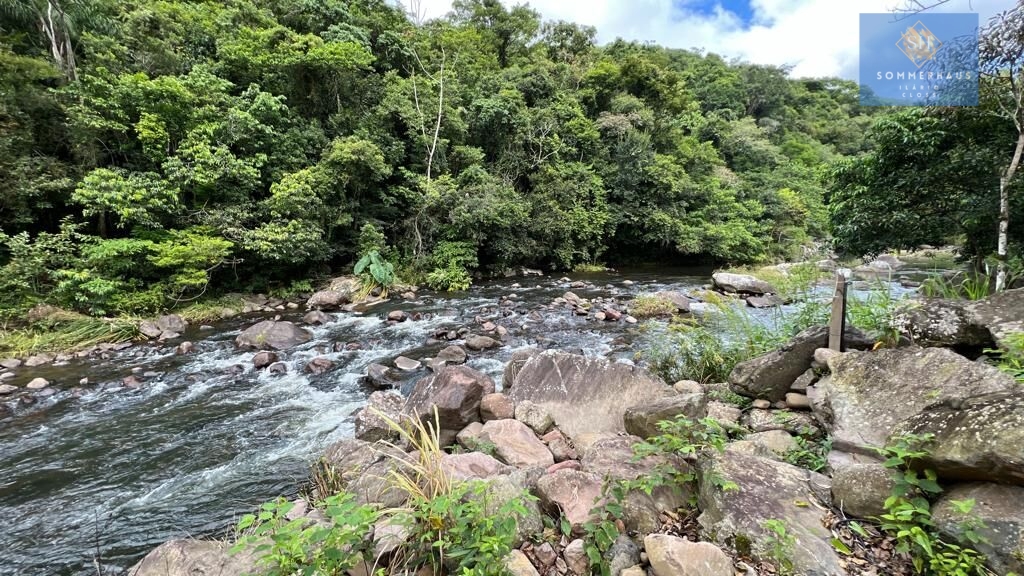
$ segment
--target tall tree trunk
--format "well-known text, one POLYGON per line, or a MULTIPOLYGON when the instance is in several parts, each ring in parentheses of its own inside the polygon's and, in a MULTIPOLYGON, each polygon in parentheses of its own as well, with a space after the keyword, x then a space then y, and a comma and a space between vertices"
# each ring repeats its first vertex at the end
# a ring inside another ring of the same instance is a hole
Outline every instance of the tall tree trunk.
POLYGON ((997 250, 997 259, 998 259, 995 289, 998 293, 1006 288, 1008 245, 1008 234, 1010 207, 1009 202, 1009 188, 1024 152, 1024 131, 1019 131, 1018 138, 1013 157, 1006 171, 1000 180, 1000 205, 997 250))

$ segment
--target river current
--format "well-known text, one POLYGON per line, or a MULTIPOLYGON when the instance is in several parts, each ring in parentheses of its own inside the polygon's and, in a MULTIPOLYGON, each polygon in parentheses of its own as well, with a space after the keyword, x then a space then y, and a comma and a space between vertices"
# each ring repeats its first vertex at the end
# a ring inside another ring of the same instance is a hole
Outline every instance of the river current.
MULTIPOLYGON (((631 361, 644 338, 657 337, 640 325, 598 321, 574 315, 568 307, 546 307, 569 289, 583 298, 613 298, 624 303, 637 294, 662 290, 692 291, 709 282, 709 269, 656 270, 571 276, 588 284, 578 289, 555 277, 530 277, 491 282, 454 296, 423 293, 415 302, 392 301, 360 313, 332 313, 333 323, 312 329, 313 341, 280 354, 290 370, 283 377, 252 369, 252 353, 236 349, 234 339, 242 329, 269 316, 257 313, 219 323, 204 332, 193 326, 182 338, 195 343, 195 353, 177 357, 173 345, 141 344, 112 354, 107 360, 76 360, 67 365, 21 369, 17 383, 41 375, 62 391, 28 406, 12 402, 13 412, 0 419, 0 574, 78 576, 121 573, 154 547, 173 537, 226 537, 239 516, 280 495, 295 496, 311 465, 330 443, 353 434, 353 417, 371 391, 359 382, 371 362, 389 365, 396 356, 428 357, 440 348, 423 345, 439 329, 479 328, 478 320, 490 320, 509 329, 509 338, 499 350, 470 354, 469 365, 500 380, 504 363, 519 347, 536 346, 631 361), (318 355, 332 359, 334 368, 319 377, 304 373, 303 366, 318 355), (384 319, 394 309, 421 314, 422 318, 390 326, 384 319), (144 383, 134 390, 120 385, 134 368, 144 383), (333 352, 336 343, 359 342, 362 350, 333 352), (71 391, 84 376, 91 382, 81 393, 71 391), (512 307, 499 308, 500 298, 514 295, 512 307)), ((407 383, 430 373, 425 368, 407 374, 407 383)), ((781 311, 752 311, 768 322, 781 311)), ((282 313, 285 320, 301 321, 301 311, 282 313)))

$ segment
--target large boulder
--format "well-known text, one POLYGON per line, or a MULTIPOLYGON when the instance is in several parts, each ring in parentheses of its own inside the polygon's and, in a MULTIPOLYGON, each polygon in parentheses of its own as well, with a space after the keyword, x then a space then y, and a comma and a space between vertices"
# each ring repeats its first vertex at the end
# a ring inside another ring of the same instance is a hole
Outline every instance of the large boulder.
POLYGON ((480 420, 480 403, 483 396, 495 392, 495 384, 489 376, 467 366, 443 366, 437 373, 418 380, 405 405, 405 413, 411 415, 416 414, 425 422, 433 422, 436 406, 441 430, 451 432, 452 438, 468 424, 480 420))
POLYGON ((998 293, 980 301, 970 301, 935 298, 910 301, 902 305, 894 315, 893 325, 903 334, 917 344, 923 346, 942 346, 977 350, 994 344, 1004 345, 1006 337, 1016 332, 1024 331, 1024 287, 998 293))
MULTIPOLYGON (((828 326, 815 326, 802 331, 780 348, 762 356, 738 363, 731 372, 729 378, 731 387, 736 393, 753 398, 760 398, 775 401, 782 400, 796 380, 811 367, 815 349, 828 347, 828 326)), ((875 342, 855 328, 851 327, 846 330, 844 341, 847 349, 869 349, 875 342)))
POLYGON ((246 329, 236 337, 236 345, 242 348, 261 349, 259 350, 271 349, 282 350, 294 347, 309 342, 312 338, 312 333, 290 322, 267 320, 258 323, 246 329))
POLYGON ((851 352, 832 356, 828 361, 830 374, 817 383, 813 403, 815 415, 831 429, 835 450, 876 456, 874 448, 885 446, 898 426, 906 420, 925 411, 932 405, 955 404, 976 396, 1016 390, 1019 385, 1008 375, 991 366, 971 361, 947 349, 910 347, 869 352, 851 352))
POLYGON ((722 272, 712 274, 712 278, 714 286, 727 293, 740 293, 756 295, 771 294, 777 293, 777 289, 767 282, 756 278, 752 276, 722 272))
POLYGON ((546 410, 552 417, 557 427, 571 439, 587 433, 625 432, 623 416, 628 409, 675 393, 671 387, 642 368, 595 357, 587 357, 555 351, 545 351, 529 356, 516 375, 510 390, 506 392, 514 402, 530 401, 546 410))
POLYGON ((182 539, 165 542, 150 552, 140 561, 128 570, 128 576, 219 576, 229 574, 258 574, 265 573, 257 563, 258 556, 254 551, 244 550, 234 554, 230 552, 232 546, 229 542, 182 539))
POLYGON ((896 427, 894 434, 934 435, 934 440, 928 447, 928 454, 922 460, 922 465, 936 470, 940 477, 963 480, 981 480, 1024 485, 1024 391, 1013 390, 960 400, 953 400, 930 406, 909 418, 896 427))
POLYGON ((828 504, 829 481, 827 477, 782 462, 734 452, 706 454, 700 459, 698 476, 699 490, 698 504, 701 511, 698 522, 712 541, 719 545, 731 547, 740 554, 770 561, 772 545, 776 540, 775 533, 765 526, 765 521, 774 520, 784 522, 787 533, 795 537, 791 557, 794 573, 809 576, 834 576, 846 573, 841 564, 840 557, 831 544, 832 533, 823 525, 825 508, 815 504, 815 499, 828 504))
POLYGON ((971 483, 954 487, 943 494, 933 507, 933 519, 938 529, 949 538, 959 540, 977 550, 986 556, 988 566, 998 574, 1024 573, 1024 487, 1010 486, 986 483, 971 483), (964 530, 971 525, 986 541, 976 543, 966 540, 964 530), (965 515, 956 503, 974 500, 974 505, 965 515))

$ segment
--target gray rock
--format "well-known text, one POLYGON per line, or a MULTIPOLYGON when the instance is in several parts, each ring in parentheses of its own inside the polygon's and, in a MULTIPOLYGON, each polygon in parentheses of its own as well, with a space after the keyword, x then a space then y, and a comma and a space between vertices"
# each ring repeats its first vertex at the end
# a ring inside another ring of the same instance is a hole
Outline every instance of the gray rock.
POLYGON ((875 447, 885 446, 897 426, 935 404, 955 404, 979 395, 1019 390, 1019 385, 1009 375, 989 366, 973 362, 949 350, 937 348, 881 349, 874 352, 851 352, 829 359, 830 374, 815 385, 816 392, 813 402, 814 413, 831 431, 834 448, 841 451, 876 456, 875 447))
POLYGON ((50 385, 49 381, 43 378, 35 378, 26 384, 25 388, 31 390, 40 390, 45 388, 50 385))
POLYGON ((444 454, 441 458, 439 465, 453 480, 464 481, 475 479, 486 480, 512 472, 512 467, 503 463, 488 455, 478 452, 455 454, 444 454))
POLYGON ((331 316, 324 312, 319 310, 312 310, 303 316, 303 322, 308 325, 322 325, 330 323, 332 320, 331 316))
POLYGON ((25 360, 24 365, 29 368, 36 367, 53 362, 55 358, 55 355, 50 353, 43 353, 34 355, 25 360))
POLYGON ((670 386, 641 368, 621 363, 614 363, 602 358, 588 357, 553 351, 545 351, 531 356, 523 364, 507 394, 515 402, 530 401, 547 410, 560 430, 571 439, 586 433, 625 432, 623 415, 628 409, 675 393, 670 386))
POLYGON ((513 353, 510 359, 506 364, 503 374, 502 383, 502 391, 506 393, 512 388, 515 379, 519 372, 529 359, 541 352, 540 349, 531 347, 517 350, 513 353))
POLYGON ((367 406, 363 407, 356 415, 354 425, 356 438, 368 442, 374 442, 382 440, 394 441, 399 434, 385 419, 389 419, 393 422, 400 423, 405 400, 401 394, 389 391, 375 391, 369 396, 367 406))
POLYGON ((380 364, 372 363, 367 366, 367 372, 363 379, 365 383, 374 388, 381 390, 391 389, 400 382, 400 378, 390 368, 380 364))
MULTIPOLYGON (((815 350, 828 346, 828 328, 824 326, 814 326, 801 332, 779 349, 759 357, 738 363, 730 374, 729 379, 732 389, 738 394, 753 398, 764 398, 773 402, 782 400, 795 381, 811 367, 815 350)), ((846 331, 846 345, 848 349, 863 349, 870 348, 874 342, 856 329, 851 327, 846 331)))
POLYGON ((930 299, 906 302, 894 315, 893 325, 904 335, 920 346, 934 346, 980 348, 994 344, 1004 346, 1006 336, 1024 330, 1024 288, 1000 292, 978 302, 938 299, 930 299))
POLYGON ((791 434, 782 430, 773 430, 749 434, 744 440, 759 444, 763 446, 770 452, 777 456, 783 456, 787 453, 798 448, 799 445, 791 434))
POLYGON ((815 437, 820 436, 822 432, 818 424, 810 414, 805 412, 795 412, 787 410, 771 410, 753 409, 746 413, 741 420, 752 432, 762 432, 776 430, 782 430, 795 435, 815 437))
POLYGON ((518 546, 527 541, 536 534, 540 534, 544 531, 543 517, 537 500, 524 497, 529 492, 517 475, 500 475, 489 479, 484 497, 485 506, 484 513, 495 517, 502 507, 509 502, 516 501, 523 505, 526 510, 525 514, 521 513, 516 514, 517 527, 515 536, 513 540, 513 546, 518 546))
POLYGON ((767 294, 774 294, 778 291, 769 283, 748 275, 735 274, 722 272, 719 272, 712 275, 713 284, 718 288, 727 293, 741 293, 758 295, 767 294))
POLYGON ((141 322, 139 325, 139 332, 148 338, 153 339, 158 338, 162 334, 163 330, 159 328, 155 322, 147 320, 141 322))
POLYGON ((18 359, 12 358, 7 358, 0 361, 0 366, 8 370, 14 370, 22 365, 22 361, 18 359))
POLYGON ((223 574, 265 574, 266 572, 257 562, 259 555, 253 550, 245 550, 234 554, 230 552, 232 546, 229 542, 180 539, 168 541, 151 551, 140 561, 128 570, 128 576, 211 576, 223 574))
POLYGON ((508 555, 505 560, 505 568, 510 576, 539 576, 538 572, 529 559, 520 549, 513 549, 508 555))
POLYGON ((500 342, 488 336, 481 336, 472 336, 466 340, 466 346, 469 350, 476 351, 482 351, 497 348, 501 346, 500 342))
POLYGON ((182 333, 188 328, 188 323, 180 316, 176 314, 160 316, 156 321, 157 327, 164 333, 182 333))
POLYGON ((340 290, 326 290, 314 293, 306 302, 306 308, 312 310, 337 310, 343 305, 351 302, 351 293, 340 290))
POLYGON ((683 293, 675 291, 661 291, 652 295, 656 298, 669 302, 675 306, 677 312, 686 313, 690 311, 691 300, 684 295, 683 293))
POLYGON ((791 556, 795 573, 810 576, 832 576, 846 573, 840 563, 840 559, 830 542, 833 534, 822 525, 824 510, 810 503, 817 498, 826 497, 829 489, 828 478, 785 463, 733 452, 706 455, 700 459, 698 480, 700 489, 698 504, 701 511, 698 521, 713 542, 722 546, 749 546, 750 550, 737 550, 741 554, 750 553, 758 559, 771 561, 771 544, 774 540, 773 533, 763 525, 766 520, 781 520, 796 540, 791 556), (722 483, 731 483, 736 489, 724 489, 722 483))
POLYGON ((928 406, 923 411, 910 417, 896 427, 894 436, 905 433, 920 435, 934 434, 934 441, 928 446, 928 455, 921 459, 922 465, 934 469, 943 478, 963 480, 979 480, 1024 485, 1024 394, 1018 386, 1016 390, 928 406))
POLYGON ((713 419, 724 426, 733 425, 738 425, 742 415, 741 409, 733 405, 721 402, 713 401, 708 403, 708 408, 707 417, 713 419))
POLYGON ((258 369, 263 369, 278 361, 278 356, 276 353, 268 351, 262 351, 255 354, 252 361, 255 368, 258 369))
POLYGON ((442 350, 436 355, 435 360, 439 360, 449 364, 456 365, 465 363, 467 359, 466 351, 461 346, 448 346, 442 350))
POLYGON ((804 392, 817 381, 818 378, 813 369, 808 369, 799 377, 794 382, 790 389, 797 392, 804 392))
POLYGON ((625 431, 630 434, 645 439, 662 434, 658 424, 663 421, 673 421, 681 416, 693 420, 698 420, 707 416, 707 403, 703 393, 691 394, 693 393, 659 398, 647 404, 638 405, 627 409, 623 415, 625 431))
MULTIPOLYGON (((408 456, 404 453, 382 444, 374 444, 352 438, 339 441, 328 447, 323 455, 322 462, 333 469, 339 481, 332 489, 344 489, 351 493, 359 504, 378 504, 386 508, 401 506, 406 502, 407 494, 394 486, 391 476, 394 471, 413 474, 406 464, 408 456)), ((313 494, 319 499, 327 495, 313 494)))
POLYGON ((4 396, 9 395, 17 391, 19 388, 16 386, 8 384, 0 384, 0 396, 4 396))
POLYGON ((399 356, 394 361, 395 367, 403 371, 414 371, 418 369, 422 366, 421 362, 404 356, 399 356))
POLYGON ((528 400, 524 400, 514 405, 514 418, 519 421, 525 424, 535 433, 539 436, 546 434, 554 425, 553 417, 542 407, 528 400))
POLYGON ((769 295, 767 296, 752 296, 746 299, 748 305, 756 309, 762 309, 778 307, 785 304, 785 300, 778 296, 774 295, 769 295))
POLYGON ((329 371, 333 368, 333 363, 329 358, 323 357, 316 357, 307 363, 304 369, 308 373, 315 375, 321 375, 329 371))
POLYGON ((283 350, 308 342, 312 337, 311 333, 286 321, 275 321, 270 320, 260 322, 244 330, 236 339, 236 345, 242 348, 267 349, 283 350))
POLYGON ((847 515, 863 518, 878 516, 885 512, 884 503, 892 493, 895 483, 893 471, 883 466, 880 461, 873 461, 864 457, 858 458, 833 452, 829 457, 829 463, 832 470, 832 486, 831 491, 833 502, 847 515))
POLYGON ((986 556, 987 563, 997 574, 1024 573, 1024 487, 982 483, 972 483, 953 487, 943 494, 933 507, 933 519, 938 529, 948 537, 976 549, 986 556), (987 542, 973 543, 964 538, 964 527, 979 521, 985 525, 976 529, 987 542), (953 502, 973 500, 975 504, 967 514, 962 513, 953 502))
POLYGON ((627 536, 622 533, 616 540, 605 554, 603 559, 607 562, 611 576, 617 576, 621 575, 623 571, 641 562, 641 548, 627 536))

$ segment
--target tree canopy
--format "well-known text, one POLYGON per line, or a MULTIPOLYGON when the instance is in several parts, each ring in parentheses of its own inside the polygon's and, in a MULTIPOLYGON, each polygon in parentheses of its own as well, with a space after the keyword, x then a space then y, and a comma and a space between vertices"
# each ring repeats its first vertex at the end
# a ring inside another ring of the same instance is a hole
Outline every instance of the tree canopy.
POLYGON ((351 264, 360 257, 358 238, 367 225, 383 233, 401 277, 460 287, 471 274, 527 265, 552 270, 605 261, 719 262, 746 263, 794 256, 829 230, 821 175, 827 164, 869 149, 866 133, 877 110, 858 107, 856 83, 834 78, 793 80, 785 68, 727 61, 716 55, 621 41, 597 47, 595 29, 564 22, 545 22, 526 5, 509 8, 497 0, 457 0, 449 17, 419 23, 385 0, 168 0, 146 1, 12 0, 0 4, 0 258, 0 307, 11 309, 44 299, 94 313, 156 309, 213 289, 263 290, 351 264), (63 15, 48 29, 37 16, 53 6, 63 15))

